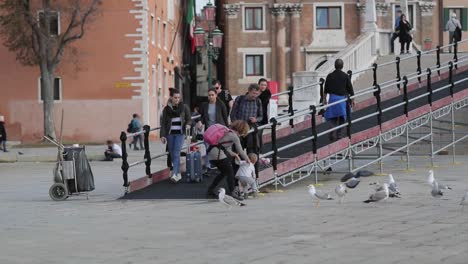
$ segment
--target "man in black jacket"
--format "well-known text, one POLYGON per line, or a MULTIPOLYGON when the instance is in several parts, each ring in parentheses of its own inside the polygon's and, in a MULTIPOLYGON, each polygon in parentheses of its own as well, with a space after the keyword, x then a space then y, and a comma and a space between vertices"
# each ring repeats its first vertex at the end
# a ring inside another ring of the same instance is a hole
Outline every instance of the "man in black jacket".
POLYGON ((2 146, 4 152, 8 152, 6 148, 7 135, 4 123, 4 116, 0 116, 0 143, 2 146))
MULTIPOLYGON (((352 84, 350 79, 348 75, 342 71, 344 64, 340 58, 335 61, 335 70, 326 77, 324 93, 325 99, 329 93, 328 104, 338 101, 340 101, 347 98, 347 95, 353 96, 354 92, 352 84)), ((342 102, 326 108, 325 116, 326 120, 334 127, 344 124, 346 120, 347 106, 347 101, 342 102)), ((338 140, 342 137, 341 132, 342 128, 338 129, 329 133, 329 138, 331 142, 338 140)), ((352 99, 352 103, 351 107, 354 107, 354 99, 352 99)))

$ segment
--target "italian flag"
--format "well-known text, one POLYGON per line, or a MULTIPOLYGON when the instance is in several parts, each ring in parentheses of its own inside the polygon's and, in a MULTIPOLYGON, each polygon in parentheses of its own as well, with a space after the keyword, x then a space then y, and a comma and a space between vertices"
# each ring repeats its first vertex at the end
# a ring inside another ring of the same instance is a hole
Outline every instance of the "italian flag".
POLYGON ((191 47, 192 55, 195 51, 195 42, 194 37, 195 17, 195 13, 194 0, 189 0, 188 3, 188 7, 186 21, 189 25, 190 30, 189 34, 191 42, 191 47))

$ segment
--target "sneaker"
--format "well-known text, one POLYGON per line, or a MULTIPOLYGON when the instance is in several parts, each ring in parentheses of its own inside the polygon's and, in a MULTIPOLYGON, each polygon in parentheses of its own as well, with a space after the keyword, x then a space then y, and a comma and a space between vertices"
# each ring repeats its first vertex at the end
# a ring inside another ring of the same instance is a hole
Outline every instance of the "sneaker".
POLYGON ((248 192, 244 192, 242 193, 241 193, 244 199, 248 199, 248 192))
POLYGON ((176 183, 178 180, 177 174, 176 176, 175 174, 171 176, 170 179, 172 182, 176 183))
POLYGON ((181 174, 179 173, 175 176, 177 177, 177 181, 180 181, 182 178, 181 174))
POLYGON ((252 194, 254 198, 257 198, 259 193, 259 192, 260 191, 256 190, 252 192, 254 193, 252 194))
POLYGON ((135 147, 134 150, 136 151, 141 150, 137 147, 135 147))

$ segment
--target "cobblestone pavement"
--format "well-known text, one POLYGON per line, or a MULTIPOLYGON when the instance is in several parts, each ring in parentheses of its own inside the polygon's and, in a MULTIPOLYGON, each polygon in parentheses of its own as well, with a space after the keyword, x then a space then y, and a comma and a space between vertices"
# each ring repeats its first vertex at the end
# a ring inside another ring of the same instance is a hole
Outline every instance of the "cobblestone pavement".
MULTIPOLYGON (((397 157, 390 158, 384 162, 384 172, 393 174, 400 187, 404 198, 391 200, 385 203, 367 204, 362 203, 372 190, 371 182, 386 181, 387 177, 377 176, 363 178, 359 187, 350 191, 343 204, 339 205, 336 201, 323 201, 317 209, 308 195, 306 187, 313 179, 303 181, 279 192, 270 192, 256 199, 247 199, 247 206, 228 210, 216 201, 172 201, 164 200, 130 201, 116 200, 122 193, 120 168, 118 163, 92 162, 97 189, 91 193, 88 201, 84 196, 72 197, 63 202, 52 202, 48 196, 48 189, 51 184, 51 163, 20 163, 0 164, 0 177, 2 181, 0 191, 0 263, 8 264, 19 263, 126 263, 307 263, 467 263, 468 251, 468 208, 463 212, 458 204, 465 189, 468 189, 468 156, 458 156, 459 164, 451 164, 451 156, 437 156, 436 178, 442 182, 453 185, 453 191, 448 191, 442 199, 432 198, 425 183, 429 160, 422 157, 412 159, 411 166, 414 170, 405 171, 406 164, 397 157)), ((342 174, 321 176, 319 189, 332 192, 342 174)), ((377 170, 375 165, 370 170, 377 170)))

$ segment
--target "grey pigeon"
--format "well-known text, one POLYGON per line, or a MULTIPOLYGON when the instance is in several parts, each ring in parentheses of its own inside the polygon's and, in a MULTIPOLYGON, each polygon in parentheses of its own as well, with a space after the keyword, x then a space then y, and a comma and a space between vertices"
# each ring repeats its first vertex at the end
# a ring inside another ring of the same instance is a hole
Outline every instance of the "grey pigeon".
POLYGON ((388 185, 389 184, 385 183, 378 189, 377 189, 375 193, 370 195, 369 199, 365 201, 364 202, 364 203, 377 202, 387 200, 389 196, 389 192, 388 185))
POLYGON ((353 176, 350 180, 345 183, 346 187, 352 189, 353 189, 360 183, 360 179, 358 179, 354 177, 353 176))
POLYGON ((225 190, 224 188, 220 188, 219 191, 218 198, 221 203, 230 209, 233 207, 231 206, 244 206, 247 205, 234 198, 228 195, 226 195, 225 190))
POLYGON ((432 185, 431 195, 436 198, 439 198, 443 196, 443 194, 442 189, 441 191, 438 184, 435 180, 432 185))
POLYGON ((318 207, 319 207, 320 200, 333 200, 333 199, 330 195, 330 194, 317 191, 314 185, 309 185, 308 187, 308 191, 312 198, 316 200, 316 202, 315 206, 318 207))
POLYGON ((347 173, 341 178, 341 182, 345 182, 354 177, 356 176, 351 172, 349 172, 347 173))
POLYGON ((357 178, 362 177, 366 177, 374 175, 376 173, 366 170, 361 170, 357 172, 355 176, 357 178))

